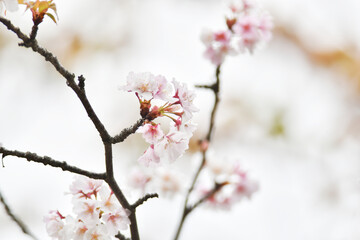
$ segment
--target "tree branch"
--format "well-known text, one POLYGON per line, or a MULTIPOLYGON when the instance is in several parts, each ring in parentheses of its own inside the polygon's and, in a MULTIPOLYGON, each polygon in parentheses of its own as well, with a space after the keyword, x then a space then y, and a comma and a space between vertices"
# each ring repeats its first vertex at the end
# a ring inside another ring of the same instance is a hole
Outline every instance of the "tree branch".
POLYGON ((106 177, 106 173, 96 173, 88 171, 69 165, 64 161, 58 161, 51 158, 47 156, 42 157, 37 155, 37 154, 29 152, 22 152, 15 150, 10 150, 3 148, 5 147, 0 147, 0 153, 4 154, 3 155, 2 158, 4 158, 7 156, 14 156, 20 158, 24 158, 28 160, 26 161, 41 163, 45 165, 48 165, 53 167, 60 168, 64 171, 66 171, 86 176, 90 178, 96 179, 100 179, 104 180, 106 177))
POLYGON ((122 142, 130 135, 136 132, 137 129, 145 122, 146 118, 140 118, 135 124, 128 128, 123 129, 120 133, 111 139, 111 143, 114 144, 122 142))
POLYGON ((147 118, 143 118, 139 120, 132 126, 123 130, 122 132, 114 137, 111 137, 105 127, 100 120, 93 109, 85 93, 85 79, 82 75, 78 77, 78 85, 75 81, 75 74, 71 73, 61 65, 56 57, 50 52, 44 48, 40 47, 36 39, 38 28, 36 24, 33 27, 29 37, 23 33, 8 20, 4 18, 0 17, 0 22, 4 24, 8 29, 16 34, 23 42, 18 45, 29 48, 44 57, 46 61, 50 62, 53 66, 66 80, 67 85, 73 90, 79 99, 98 132, 104 145, 105 151, 105 155, 106 173, 92 173, 69 165, 65 162, 56 161, 48 157, 41 157, 33 153, 27 152, 11 151, 4 148, 0 148, 0 153, 4 153, 3 157, 10 155, 22 158, 26 158, 27 160, 41 163, 55 167, 59 167, 64 170, 83 175, 96 179, 102 179, 106 181, 123 207, 131 211, 129 218, 131 223, 130 228, 132 240, 139 240, 139 233, 137 227, 136 213, 136 208, 129 203, 119 187, 114 177, 113 166, 112 145, 123 141, 130 135, 136 132, 136 131, 144 122, 147 118))
POLYGON ((3 205, 8 216, 19 226, 23 233, 29 236, 35 240, 37 240, 37 238, 29 231, 27 227, 19 218, 15 216, 7 203, 2 195, 1 191, 0 194, 0 201, 3 205))
POLYGON ((136 208, 141 205, 146 201, 151 198, 157 198, 159 197, 157 193, 152 193, 154 194, 147 194, 143 197, 139 199, 133 204, 132 205, 133 208, 136 208))
POLYGON ((127 238, 122 234, 119 232, 116 236, 115 234, 115 238, 118 238, 120 240, 132 240, 128 238, 127 238))

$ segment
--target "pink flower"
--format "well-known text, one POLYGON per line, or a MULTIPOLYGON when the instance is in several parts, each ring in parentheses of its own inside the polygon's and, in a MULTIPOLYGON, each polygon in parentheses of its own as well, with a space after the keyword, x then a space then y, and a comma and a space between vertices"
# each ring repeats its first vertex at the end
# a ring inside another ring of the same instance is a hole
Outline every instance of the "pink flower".
POLYGON ((162 140, 161 140, 154 146, 155 152, 155 154, 161 158, 165 158, 169 161, 172 162, 179 158, 184 153, 186 149, 188 149, 189 138, 183 133, 176 130, 176 128, 171 128, 171 129, 168 134, 164 136, 162 140))
POLYGON ((107 231, 106 226, 102 225, 100 225, 95 227, 94 227, 86 231, 85 236, 84 236, 86 240, 111 240, 111 239, 107 231))
POLYGON ((155 78, 155 81, 157 85, 157 89, 156 92, 153 93, 153 98, 156 99, 160 99, 166 101, 170 101, 172 97, 171 95, 173 91, 172 85, 169 83, 165 77, 161 75, 157 75, 155 78))
POLYGON ((152 164, 156 164, 160 162, 160 158, 158 154, 156 153, 154 149, 154 145, 152 143, 152 145, 148 147, 148 148, 145 152, 138 160, 140 163, 147 167, 152 163, 152 164))
POLYGON ((125 209, 119 208, 116 211, 103 214, 102 217, 109 234, 112 235, 116 235, 119 231, 120 230, 125 230, 129 227, 130 221, 128 217, 130 215, 130 211, 125 209))
POLYGON ((65 223, 64 225, 63 219, 66 219, 58 212, 60 211, 50 211, 48 215, 44 217, 44 221, 46 225, 46 228, 48 235, 54 238, 60 238, 62 234, 64 227, 65 223))
POLYGON ((231 39, 231 34, 232 36, 231 32, 227 30, 228 31, 223 31, 215 32, 214 35, 214 41, 216 41, 222 44, 229 44, 229 43, 231 39))
POLYGON ((77 214, 79 219, 80 219, 86 224, 90 226, 96 225, 99 221, 100 208, 100 204, 98 201, 91 199, 87 199, 89 200, 77 201, 74 203, 73 212, 77 214))
POLYGON ((156 94, 158 90, 158 85, 155 80, 155 76, 151 73, 147 72, 138 73, 130 72, 128 76, 127 77, 127 83, 125 86, 121 87, 121 89, 129 92, 135 92, 139 94, 141 96, 145 98, 149 98, 156 94))
POLYGON ((86 233, 88 229, 88 228, 83 221, 77 221, 75 224, 74 236, 74 240, 83 240, 86 233))
POLYGON ((260 16, 259 23, 259 29, 262 37, 264 41, 268 41, 271 39, 272 35, 271 29, 272 30, 274 25, 272 19, 271 15, 269 13, 265 12, 260 16))
POLYGON ((153 144, 164 136, 164 134, 160 127, 160 124, 156 124, 150 123, 152 124, 146 124, 140 127, 136 132, 141 133, 146 142, 153 144))
POLYGON ((72 194, 78 198, 91 198, 91 194, 96 196, 100 189, 102 185, 103 181, 101 180, 90 179, 90 178, 83 176, 79 175, 75 177, 75 179, 70 187, 70 190, 71 194, 72 194))
POLYGON ((138 168, 136 168, 131 171, 129 179, 129 183, 132 187, 141 189, 143 193, 144 192, 145 192, 146 185, 151 181, 152 177, 148 174, 138 168))
POLYGON ((174 79, 173 80, 172 82, 175 88, 175 93, 174 98, 178 100, 176 101, 182 106, 184 113, 182 116, 182 122, 184 123, 188 121, 193 117, 193 113, 199 111, 199 110, 193 103, 194 99, 196 95, 194 91, 188 89, 186 84, 184 83, 180 84, 179 82, 174 79))
POLYGON ((111 190, 108 188, 102 187, 99 193, 99 194, 101 198, 100 207, 102 211, 107 211, 112 212, 110 211, 115 211, 116 209, 121 207, 118 201, 111 190))

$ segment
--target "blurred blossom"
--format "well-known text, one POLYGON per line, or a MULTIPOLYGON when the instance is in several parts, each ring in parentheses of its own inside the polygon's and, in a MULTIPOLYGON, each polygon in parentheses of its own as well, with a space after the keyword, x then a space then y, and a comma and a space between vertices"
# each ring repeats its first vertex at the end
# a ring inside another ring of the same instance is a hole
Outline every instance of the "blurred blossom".
POLYGON ((256 6, 252 1, 244 0, 230 5, 231 14, 226 19, 227 30, 211 31, 207 30, 202 33, 201 38, 202 42, 205 44, 206 48, 204 56, 217 66, 223 63, 227 55, 235 55, 243 52, 247 50, 252 53, 256 47, 258 45, 262 42, 270 41, 271 35, 271 31, 273 27, 272 19, 268 13, 261 9, 256 7, 256 6))

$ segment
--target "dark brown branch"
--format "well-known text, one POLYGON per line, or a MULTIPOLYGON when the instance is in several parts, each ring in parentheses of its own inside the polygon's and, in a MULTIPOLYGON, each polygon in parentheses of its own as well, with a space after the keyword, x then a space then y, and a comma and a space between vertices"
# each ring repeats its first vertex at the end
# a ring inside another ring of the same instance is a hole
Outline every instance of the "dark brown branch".
POLYGON ((48 157, 41 157, 33 153, 28 152, 10 151, 0 147, 0 153, 3 153, 3 157, 10 155, 25 158, 29 161, 32 161, 41 163, 55 167, 59 167, 66 171, 81 174, 96 179, 104 179, 108 184, 123 207, 131 211, 129 218, 131 223, 130 225, 130 229, 132 240, 140 240, 137 225, 136 214, 136 208, 129 204, 129 203, 116 182, 114 176, 113 167, 112 144, 122 142, 130 135, 136 132, 136 131, 144 122, 146 118, 143 118, 139 120, 132 126, 123 130, 120 134, 112 138, 94 111, 85 93, 85 79, 82 75, 78 77, 78 85, 75 81, 75 75, 67 70, 61 65, 56 57, 50 52, 38 45, 36 38, 38 28, 37 24, 34 25, 29 37, 21 32, 21 30, 13 25, 10 21, 4 18, 0 17, 0 22, 4 24, 8 29, 16 34, 23 42, 18 45, 33 49, 32 50, 38 53, 45 58, 46 61, 50 62, 53 66, 66 80, 67 85, 74 91, 81 102, 87 113, 101 137, 105 150, 106 173, 101 174, 89 172, 75 167, 70 166, 63 162, 56 161, 48 157))
POLYGON ((140 239, 137 225, 136 214, 136 208, 133 207, 127 200, 125 196, 119 187, 114 178, 115 177, 107 177, 106 181, 119 201, 124 208, 129 210, 132 213, 129 215, 129 219, 131 223, 130 225, 130 229, 132 240, 138 240, 140 239))
POLYGON ((30 41, 34 41, 37 35, 38 29, 38 24, 34 24, 32 28, 32 30, 30 34, 30 41))
POLYGON ((3 205, 8 216, 19 226, 23 233, 29 236, 35 240, 37 240, 37 238, 30 232, 25 224, 16 216, 15 216, 7 203, 2 195, 1 191, 0 194, 0 201, 3 205))
POLYGON ((192 192, 194 188, 201 171, 205 165, 206 161, 206 151, 202 152, 202 159, 201 163, 196 172, 194 176, 190 187, 187 192, 185 199, 185 202, 183 208, 183 213, 179 224, 175 235, 174 240, 177 240, 179 237, 184 223, 187 216, 193 209, 190 212, 189 208, 188 203, 190 195, 192 192))
POLYGON ((120 134, 117 135, 111 139, 111 143, 115 144, 118 143, 122 142, 130 135, 136 132, 137 129, 144 123, 146 119, 145 118, 141 118, 132 126, 128 128, 123 129, 120 134))
POLYGON ((38 45, 38 44, 35 38, 30 38, 32 37, 36 37, 37 28, 35 24, 31 33, 31 37, 29 37, 22 33, 20 29, 16 27, 8 20, 4 18, 0 17, 0 21, 11 31, 15 33, 23 42, 19 45, 27 48, 31 48, 33 51, 38 53, 45 58, 46 61, 50 62, 53 66, 66 80, 69 87, 73 89, 83 105, 89 117, 95 126, 99 133, 103 141, 106 142, 110 140, 110 136, 104 126, 95 113, 85 93, 85 91, 78 86, 75 81, 75 74, 71 73, 67 70, 60 64, 58 60, 52 53, 38 45))
POLYGON ((143 197, 139 199, 133 204, 132 205, 133 208, 136 208, 141 205, 146 201, 151 198, 157 198, 159 197, 157 193, 152 193, 154 194, 147 194, 143 197))
POLYGON ((213 90, 215 97, 214 105, 212 111, 210 119, 210 123, 208 131, 206 138, 207 141, 210 142, 213 131, 214 126, 215 122, 215 117, 219 101, 220 101, 219 95, 220 89, 220 71, 221 65, 219 65, 216 69, 216 82, 213 84, 211 89, 213 90))
POLYGON ((127 238, 122 234, 119 232, 116 236, 115 234, 115 238, 118 238, 120 240, 132 240, 128 238, 127 238))
POLYGON ((58 161, 46 156, 42 157, 37 155, 37 154, 29 152, 22 152, 15 150, 10 150, 3 148, 5 147, 0 147, 0 153, 4 154, 3 155, 2 158, 4 158, 7 156, 14 156, 20 158, 24 158, 31 162, 35 162, 45 164, 43 165, 48 165, 53 167, 60 168, 64 171, 68 171, 74 173, 86 176, 95 179, 103 179, 103 181, 106 177, 106 173, 96 173, 88 171, 69 165, 64 161, 58 161))

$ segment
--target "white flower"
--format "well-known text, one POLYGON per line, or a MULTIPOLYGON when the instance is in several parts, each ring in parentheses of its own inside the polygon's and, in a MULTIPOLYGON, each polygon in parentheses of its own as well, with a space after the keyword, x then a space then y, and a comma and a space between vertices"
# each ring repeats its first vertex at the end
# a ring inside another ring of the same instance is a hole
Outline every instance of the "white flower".
POLYGON ((193 101, 196 95, 194 91, 188 89, 186 84, 184 83, 180 84, 179 82, 174 79, 173 80, 172 82, 175 88, 175 94, 174 98, 176 98, 179 102, 183 109, 184 113, 182 117, 182 122, 186 122, 192 118, 194 112, 195 112, 199 111, 197 107, 193 104, 193 101))
POLYGON ((130 221, 128 217, 130 215, 130 211, 126 209, 120 208, 119 208, 115 211, 110 213, 106 213, 102 215, 102 219, 104 222, 109 234, 112 235, 116 235, 119 231, 120 230, 125 230, 129 227, 130 221))
POLYGON ((100 204, 99 201, 91 199, 86 199, 88 200, 79 200, 75 202, 74 203, 73 211, 77 214, 79 219, 80 219, 88 226, 93 226, 99 223, 100 208, 100 204))
POLYGON ((80 198, 91 198, 91 195, 96 195, 99 191, 102 185, 103 181, 101 180, 97 180, 89 178, 84 176, 79 175, 75 177, 75 179, 70 187, 70 191, 75 197, 80 198))
POLYGON ((156 81, 155 82, 155 77, 152 73, 146 72, 138 73, 130 72, 128 76, 127 77, 127 85, 121 87, 121 89, 126 91, 139 93, 139 95, 145 98, 150 98, 155 95, 158 91, 158 85, 156 81))
POLYGON ((157 90, 158 91, 154 92, 153 97, 155 99, 160 99, 166 101, 170 101, 172 98, 173 87, 172 86, 163 75, 159 75, 155 77, 155 81, 157 85, 157 90))
POLYGON ((46 225, 46 229, 49 236, 55 238, 60 238, 61 236, 65 225, 63 221, 64 217, 57 211, 50 211, 48 215, 44 217, 44 221, 46 225))
POLYGON ((99 194, 101 198, 100 206, 102 211, 110 212, 114 211, 121 206, 111 190, 108 188, 102 187, 99 193, 99 194))
POLYGON ((172 127, 167 135, 154 146, 155 152, 155 154, 161 158, 165 158, 169 160, 168 161, 172 162, 179 158, 184 153, 186 149, 188 149, 189 138, 184 133, 177 131, 175 127, 172 127))
POLYGON ((156 153, 154 149, 154 145, 152 145, 148 147, 148 148, 145 152, 138 160, 139 162, 147 167, 152 163, 155 164, 160 162, 160 158, 158 154, 156 153))
POLYGON ((105 226, 104 225, 101 225, 88 229, 84 236, 86 240, 111 240, 110 236, 109 235, 105 226))
POLYGON ((88 228, 83 221, 76 221, 74 228, 74 237, 73 235, 74 240, 83 240, 88 229, 88 228))
POLYGON ((138 128, 139 129, 135 132, 141 133, 146 142, 153 144, 164 136, 164 134, 160 127, 160 124, 146 124, 142 126, 138 128))

